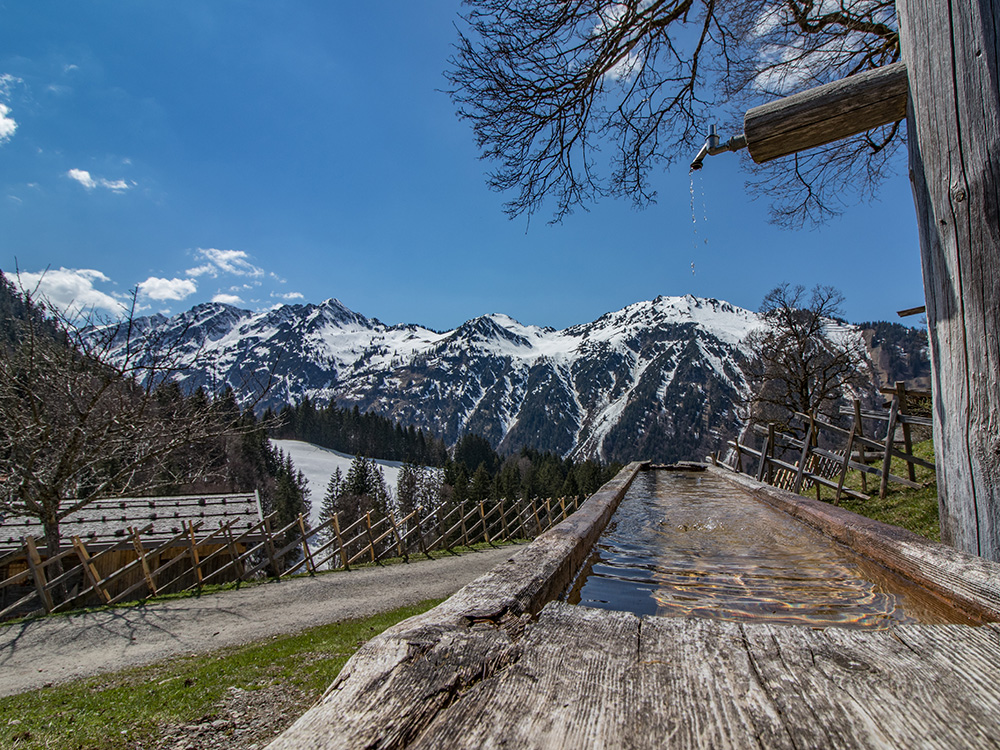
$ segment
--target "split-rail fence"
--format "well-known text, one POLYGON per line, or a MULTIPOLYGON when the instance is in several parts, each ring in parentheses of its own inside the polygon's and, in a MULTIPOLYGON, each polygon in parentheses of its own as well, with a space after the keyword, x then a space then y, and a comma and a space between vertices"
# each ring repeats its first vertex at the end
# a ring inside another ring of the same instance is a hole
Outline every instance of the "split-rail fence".
POLYGON ((820 496, 821 486, 833 490, 835 503, 844 495, 863 501, 869 500, 868 477, 876 479, 878 496, 884 499, 890 482, 917 489, 924 486, 917 481, 914 467, 919 466, 934 471, 934 464, 913 454, 911 429, 915 427, 928 428, 933 424, 929 417, 907 413, 908 405, 913 399, 930 399, 930 393, 906 389, 904 383, 898 381, 893 388, 882 389, 882 394, 891 397, 887 412, 864 411, 857 399, 851 407, 841 408, 841 414, 852 419, 851 427, 847 428, 808 414, 794 413, 803 425, 804 436, 800 437, 777 429, 774 423, 753 426, 753 432, 764 439, 759 450, 739 441, 730 441, 732 464, 722 464, 717 455, 710 457, 711 462, 754 477, 758 480, 800 494, 812 487, 820 496), (861 491, 845 487, 848 470, 861 471, 861 491), (905 462, 905 477, 892 473, 892 459, 905 462), (820 443, 833 444, 839 443, 845 447, 839 450, 821 447, 820 443), (828 439, 820 441, 821 432, 828 439))
POLYGON ((459 547, 532 539, 576 511, 580 500, 574 497, 490 502, 462 502, 446 508, 377 517, 369 512, 350 523, 342 523, 339 514, 312 528, 301 515, 279 528, 273 513, 237 535, 228 521, 211 530, 201 522, 187 521, 173 538, 152 545, 143 542, 143 529, 130 527, 119 535, 123 540, 96 550, 77 537, 54 555, 45 555, 34 537, 25 537, 20 548, 0 557, 0 620, 37 614, 62 612, 87 606, 109 605, 172 593, 200 590, 205 585, 281 577, 379 563, 391 558, 432 557, 432 551, 454 552, 459 547), (128 550, 130 561, 109 571, 107 561, 128 550))

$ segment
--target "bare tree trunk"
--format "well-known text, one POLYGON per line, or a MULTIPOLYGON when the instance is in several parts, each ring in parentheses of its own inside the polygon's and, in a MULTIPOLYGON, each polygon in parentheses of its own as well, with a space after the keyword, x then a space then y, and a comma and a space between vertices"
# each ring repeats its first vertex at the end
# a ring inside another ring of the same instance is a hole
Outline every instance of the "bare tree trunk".
POLYGON ((960 549, 1000 561, 1000 267, 1000 76, 998 72, 1000 17, 994 0, 897 0, 903 56, 907 65, 910 96, 908 116, 910 171, 918 220, 934 383, 934 429, 942 539, 960 549))

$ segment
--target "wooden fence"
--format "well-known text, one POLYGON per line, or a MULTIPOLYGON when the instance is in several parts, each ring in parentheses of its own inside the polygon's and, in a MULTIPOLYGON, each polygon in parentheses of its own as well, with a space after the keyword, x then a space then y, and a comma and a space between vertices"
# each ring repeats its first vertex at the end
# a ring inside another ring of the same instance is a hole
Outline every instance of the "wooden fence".
POLYGON ((176 536, 154 546, 143 544, 143 529, 128 528, 121 541, 99 550, 86 545, 78 536, 54 555, 43 555, 34 537, 26 537, 21 547, 0 557, 0 619, 66 611, 86 606, 126 602, 163 594, 197 590, 207 584, 248 581, 268 577, 278 578, 327 569, 343 569, 399 557, 406 561, 413 555, 431 557, 431 552, 482 543, 491 544, 537 536, 574 512, 580 504, 578 497, 490 502, 466 502, 426 512, 416 510, 404 516, 375 517, 370 512, 348 524, 342 524, 339 515, 312 529, 301 516, 281 528, 275 528, 276 516, 272 514, 240 534, 233 534, 232 522, 220 523, 218 529, 205 529, 203 523, 188 521, 176 536), (122 560, 123 551, 129 553, 127 563, 122 560))
MULTIPOLYGON (((894 388, 881 391, 892 399, 886 404, 887 412, 864 411, 856 399, 852 408, 842 408, 841 414, 852 419, 850 429, 810 415, 795 413, 803 423, 804 437, 800 438, 778 430, 774 424, 754 426, 753 431, 764 438, 759 451, 738 441, 728 441, 733 450, 733 463, 729 468, 798 494, 814 486, 819 497, 821 486, 834 490, 836 503, 845 495, 861 500, 870 500, 867 477, 873 476, 878 482, 878 495, 884 499, 889 481, 918 489, 923 486, 916 481, 915 465, 934 470, 934 464, 912 454, 911 428, 917 426, 927 428, 933 423, 929 417, 906 413, 910 402, 916 398, 929 398, 931 394, 907 389, 898 381, 894 388), (858 491, 843 486, 850 468, 861 472, 862 490, 858 491), (894 458, 905 462, 907 477, 891 474, 891 463, 894 458), (819 447, 821 432, 826 434, 828 444, 843 443, 845 448, 839 450, 819 447), (902 450, 897 445, 897 431, 902 433, 902 450), (876 427, 865 428, 865 421, 877 423, 876 427), (876 438, 884 425, 884 438, 876 438)), ((710 458, 716 465, 720 465, 717 455, 710 458)))

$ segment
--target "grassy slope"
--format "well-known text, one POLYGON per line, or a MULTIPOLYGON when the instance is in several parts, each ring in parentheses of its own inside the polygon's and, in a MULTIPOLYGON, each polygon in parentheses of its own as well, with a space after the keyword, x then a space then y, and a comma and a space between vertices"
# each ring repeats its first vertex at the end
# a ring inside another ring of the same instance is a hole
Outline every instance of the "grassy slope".
MULTIPOLYGON (((871 495, 871 500, 863 501, 842 497, 838 505, 864 516, 883 522, 902 527, 935 541, 940 541, 937 489, 934 472, 918 466, 916 470, 916 480, 925 486, 918 490, 889 482, 885 499, 878 498, 878 478, 868 475, 867 494, 871 495)), ((933 442, 928 440, 913 445, 914 455, 933 462, 934 458, 933 442)), ((861 492, 861 472, 850 471, 844 485, 861 492)), ((892 463, 891 473, 906 476, 905 462, 895 458, 892 463)), ((834 495, 833 491, 823 487, 821 499, 832 502, 834 495)))
POLYGON ((151 746, 164 726, 193 722, 210 713, 232 688, 255 690, 280 685, 283 693, 296 696, 287 723, 315 702, 339 672, 349 657, 367 640, 395 623, 435 606, 439 601, 430 601, 363 619, 325 625, 299 633, 192 657, 186 657, 0 699, 0 748, 84 748, 105 750, 151 746))

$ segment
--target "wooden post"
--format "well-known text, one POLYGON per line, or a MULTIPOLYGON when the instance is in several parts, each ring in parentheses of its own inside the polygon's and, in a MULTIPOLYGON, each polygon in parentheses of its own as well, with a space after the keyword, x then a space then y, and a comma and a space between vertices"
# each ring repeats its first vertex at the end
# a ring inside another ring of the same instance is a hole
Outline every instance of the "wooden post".
POLYGON ((280 578, 281 573, 276 558, 272 527, 270 523, 270 517, 264 518, 265 544, 265 548, 274 576, 280 578))
POLYGON ((803 441, 803 446, 798 464, 796 477, 792 490, 794 494, 799 494, 802 486, 807 462, 812 444, 812 440, 814 424, 811 418, 803 441))
POLYGON ((468 547, 469 543, 466 524, 465 501, 463 500, 459 508, 462 537, 462 545, 468 547))
POLYGON ((567 516, 565 498, 560 496, 559 500, 562 513, 562 518, 559 520, 564 520, 567 516))
POLYGON ((774 433, 773 426, 769 425, 768 433, 761 450, 758 467, 756 481, 764 481, 767 462, 767 457, 770 447, 771 442, 774 433))
POLYGON ((377 563, 377 558, 375 549, 373 533, 372 534, 371 514, 369 510, 366 514, 366 531, 369 542, 369 546, 371 557, 371 563, 377 563))
MULTIPOLYGON (((864 432, 861 414, 860 401, 857 399, 853 399, 853 403, 855 419, 856 434, 860 437, 864 437, 864 432)), ((865 444, 860 442, 860 463, 867 465, 867 456, 865 444)), ((866 472, 861 473, 862 490, 863 494, 868 492, 867 485, 866 472)))
POLYGON ((481 520, 483 525, 483 529, 484 541, 492 546, 488 531, 486 519, 486 515, 484 509, 484 504, 481 500, 479 503, 479 509, 481 520))
POLYGON ((157 590, 155 580, 151 572, 140 535, 137 529, 130 527, 130 531, 132 536, 132 543, 141 567, 142 572, 151 596, 157 596, 157 590))
MULTIPOLYGON (((896 397, 899 401, 899 412, 901 415, 906 413, 907 397, 905 385, 904 381, 897 381, 895 384, 896 397)), ((912 443, 910 429, 910 425, 903 421, 902 426, 904 449, 906 453, 912 455, 912 443)), ((915 468, 914 464, 906 461, 909 481, 916 481, 915 468)))
MULTIPOLYGON (((835 504, 839 503, 851 459, 857 426, 856 422, 851 429, 841 469, 834 501, 835 504)), ((861 475, 864 476, 864 471, 861 475)))
POLYGON ((415 512, 415 522, 417 529, 417 537, 420 550, 428 559, 434 559, 427 547, 426 541, 424 537, 423 522, 420 516, 420 509, 418 508, 415 512))
POLYGON ((199 553, 195 538, 195 534, 193 521, 188 521, 188 533, 189 549, 192 562, 192 569, 195 575, 195 583, 199 589, 203 584, 203 577, 201 569, 199 553))
POLYGON ((51 594, 46 587, 47 583, 41 558, 34 540, 34 536, 26 536, 25 541, 27 563, 32 575, 36 590, 43 607, 47 613, 51 613, 54 608, 54 604, 51 594))
POLYGON ((898 398, 894 397, 891 404, 886 437, 886 441, 884 454, 879 496, 884 499, 887 489, 890 471, 891 461, 891 456, 898 413, 899 403, 898 398))
POLYGON ((90 555, 81 539, 77 535, 72 538, 72 543, 87 579, 102 600, 107 604, 111 602, 111 598, 107 592, 100 585, 101 580, 98 572, 91 561, 90 555))
POLYGON ((302 514, 299 514, 298 519, 298 525, 301 536, 301 545, 306 563, 307 569, 310 575, 315 575, 315 568, 310 548, 309 547, 307 539, 307 532, 302 514))
POLYGON ((546 497, 544 500, 545 504, 546 516, 546 530, 553 526, 552 519, 552 513, 551 509, 550 498, 546 497))
POLYGON ((934 437, 942 540, 968 552, 1000 562, 1000 453, 998 449, 1000 389, 1000 268, 997 239, 1000 235, 1000 96, 1000 56, 997 51, 1000 19, 994 0, 897 0, 901 50, 907 67, 910 97, 908 109, 909 165, 918 222, 932 365, 934 437))
POLYGON ((501 519, 504 538, 505 541, 510 541, 511 538, 508 524, 506 516, 504 500, 502 497, 499 502, 499 507, 501 519))
POLYGON ((396 538, 397 542, 397 550, 398 556, 403 558, 405 562, 408 562, 408 555, 407 555, 403 545, 403 540, 391 512, 390 511, 387 515, 393 534, 396 538))
POLYGON ((234 540, 232 532, 231 525, 227 524, 225 527, 225 532, 227 543, 227 547, 229 551, 232 562, 237 572, 239 581, 245 580, 245 567, 241 556, 234 540))
POLYGON ((341 532, 339 521, 339 513, 335 513, 333 517, 333 523, 335 535, 337 540, 339 553, 341 561, 341 568, 344 570, 350 570, 348 560, 347 550, 345 548, 341 532))
POLYGON ((536 525, 536 535, 542 534, 542 529, 535 498, 532 498, 530 502, 536 525))

